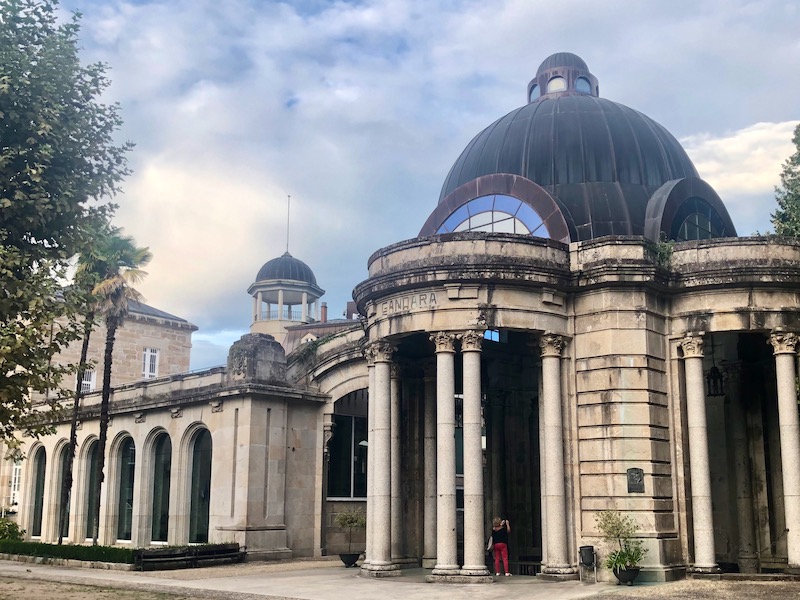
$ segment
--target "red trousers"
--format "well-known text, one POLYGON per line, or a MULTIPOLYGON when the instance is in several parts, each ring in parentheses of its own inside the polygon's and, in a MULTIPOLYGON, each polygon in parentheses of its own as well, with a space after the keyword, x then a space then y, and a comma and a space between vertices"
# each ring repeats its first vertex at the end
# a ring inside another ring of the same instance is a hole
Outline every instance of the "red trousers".
POLYGON ((500 572, 500 560, 502 556, 504 568, 504 572, 507 573, 509 572, 508 561, 508 549, 506 543, 493 543, 493 550, 495 570, 496 574, 500 572))

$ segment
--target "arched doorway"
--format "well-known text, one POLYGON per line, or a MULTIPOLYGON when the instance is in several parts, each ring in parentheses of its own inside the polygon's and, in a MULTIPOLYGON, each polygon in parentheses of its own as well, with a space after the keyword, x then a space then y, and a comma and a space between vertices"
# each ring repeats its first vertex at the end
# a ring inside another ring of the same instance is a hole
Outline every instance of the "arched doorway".
POLYGON ((162 432, 157 438, 153 446, 153 460, 152 487, 153 491, 152 504, 151 541, 156 542, 167 542, 169 529, 169 506, 172 446, 170 438, 166 432, 162 432))
POLYGON ((202 429, 195 436, 191 445, 191 473, 189 543, 208 543, 210 505, 211 477, 212 444, 211 433, 206 429, 202 429))

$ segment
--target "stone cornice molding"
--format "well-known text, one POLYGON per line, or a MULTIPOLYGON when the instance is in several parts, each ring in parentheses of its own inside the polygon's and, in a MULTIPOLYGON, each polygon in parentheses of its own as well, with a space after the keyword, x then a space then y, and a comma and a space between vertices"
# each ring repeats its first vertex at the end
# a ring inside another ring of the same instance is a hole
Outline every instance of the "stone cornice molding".
POLYGON ((554 334, 545 334, 539 338, 539 346, 542 357, 561 357, 562 352, 566 345, 566 338, 562 336, 554 334))
POLYGON ((456 335, 452 333, 448 333, 441 331, 430 335, 430 340, 434 342, 435 346, 435 353, 446 352, 455 353, 454 344, 456 337, 456 335))
POLYGON ((795 354, 797 350, 797 346, 800 339, 796 333, 792 332, 775 332, 770 335, 768 342, 773 348, 774 355, 785 354, 795 354))
POLYGON ((683 350, 683 358, 703 358, 704 354, 704 341, 702 335, 698 334, 699 335, 688 335, 678 342, 679 347, 683 350))
POLYGON ((482 331, 469 330, 457 336, 461 343, 461 348, 462 352, 480 352, 482 347, 483 335, 482 331))

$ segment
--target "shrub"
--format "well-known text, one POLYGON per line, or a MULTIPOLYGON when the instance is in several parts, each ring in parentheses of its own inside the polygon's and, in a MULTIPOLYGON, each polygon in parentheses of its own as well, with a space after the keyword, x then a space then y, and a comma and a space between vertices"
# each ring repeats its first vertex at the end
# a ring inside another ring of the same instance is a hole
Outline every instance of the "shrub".
POLYGON ((92 561, 133 564, 134 560, 134 549, 104 546, 72 545, 61 545, 11 540, 0 540, 0 552, 28 556, 70 559, 86 561, 92 561))
POLYGON ((337 526, 348 530, 348 551, 351 552, 352 536, 353 529, 364 529, 366 526, 366 516, 363 510, 356 508, 352 508, 338 513, 335 515, 334 520, 337 526))
POLYGON ((642 547, 642 540, 633 537, 640 527, 630 516, 624 516, 617 511, 603 511, 596 516, 597 526, 604 540, 611 545, 614 549, 609 552, 604 561, 604 566, 614 571, 637 566, 643 559, 648 550, 642 547))
POLYGON ((5 540, 22 541, 24 536, 25 530, 21 529, 16 522, 4 517, 0 519, 0 540, 5 540))

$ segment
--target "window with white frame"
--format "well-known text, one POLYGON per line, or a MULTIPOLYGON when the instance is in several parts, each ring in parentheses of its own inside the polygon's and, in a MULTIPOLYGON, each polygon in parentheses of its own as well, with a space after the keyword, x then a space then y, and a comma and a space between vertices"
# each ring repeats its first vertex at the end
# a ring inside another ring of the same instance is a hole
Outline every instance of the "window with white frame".
POLYGON ((92 392, 96 389, 96 371, 92 369, 86 369, 83 374, 83 377, 81 381, 81 392, 85 393, 92 392))
POLYGON ((22 459, 15 459, 13 466, 10 490, 10 506, 13 511, 15 508, 19 503, 20 486, 22 470, 22 459))
POLYGON ((143 361, 142 378, 149 379, 155 378, 158 376, 159 356, 159 350, 155 348, 143 348, 143 361))

